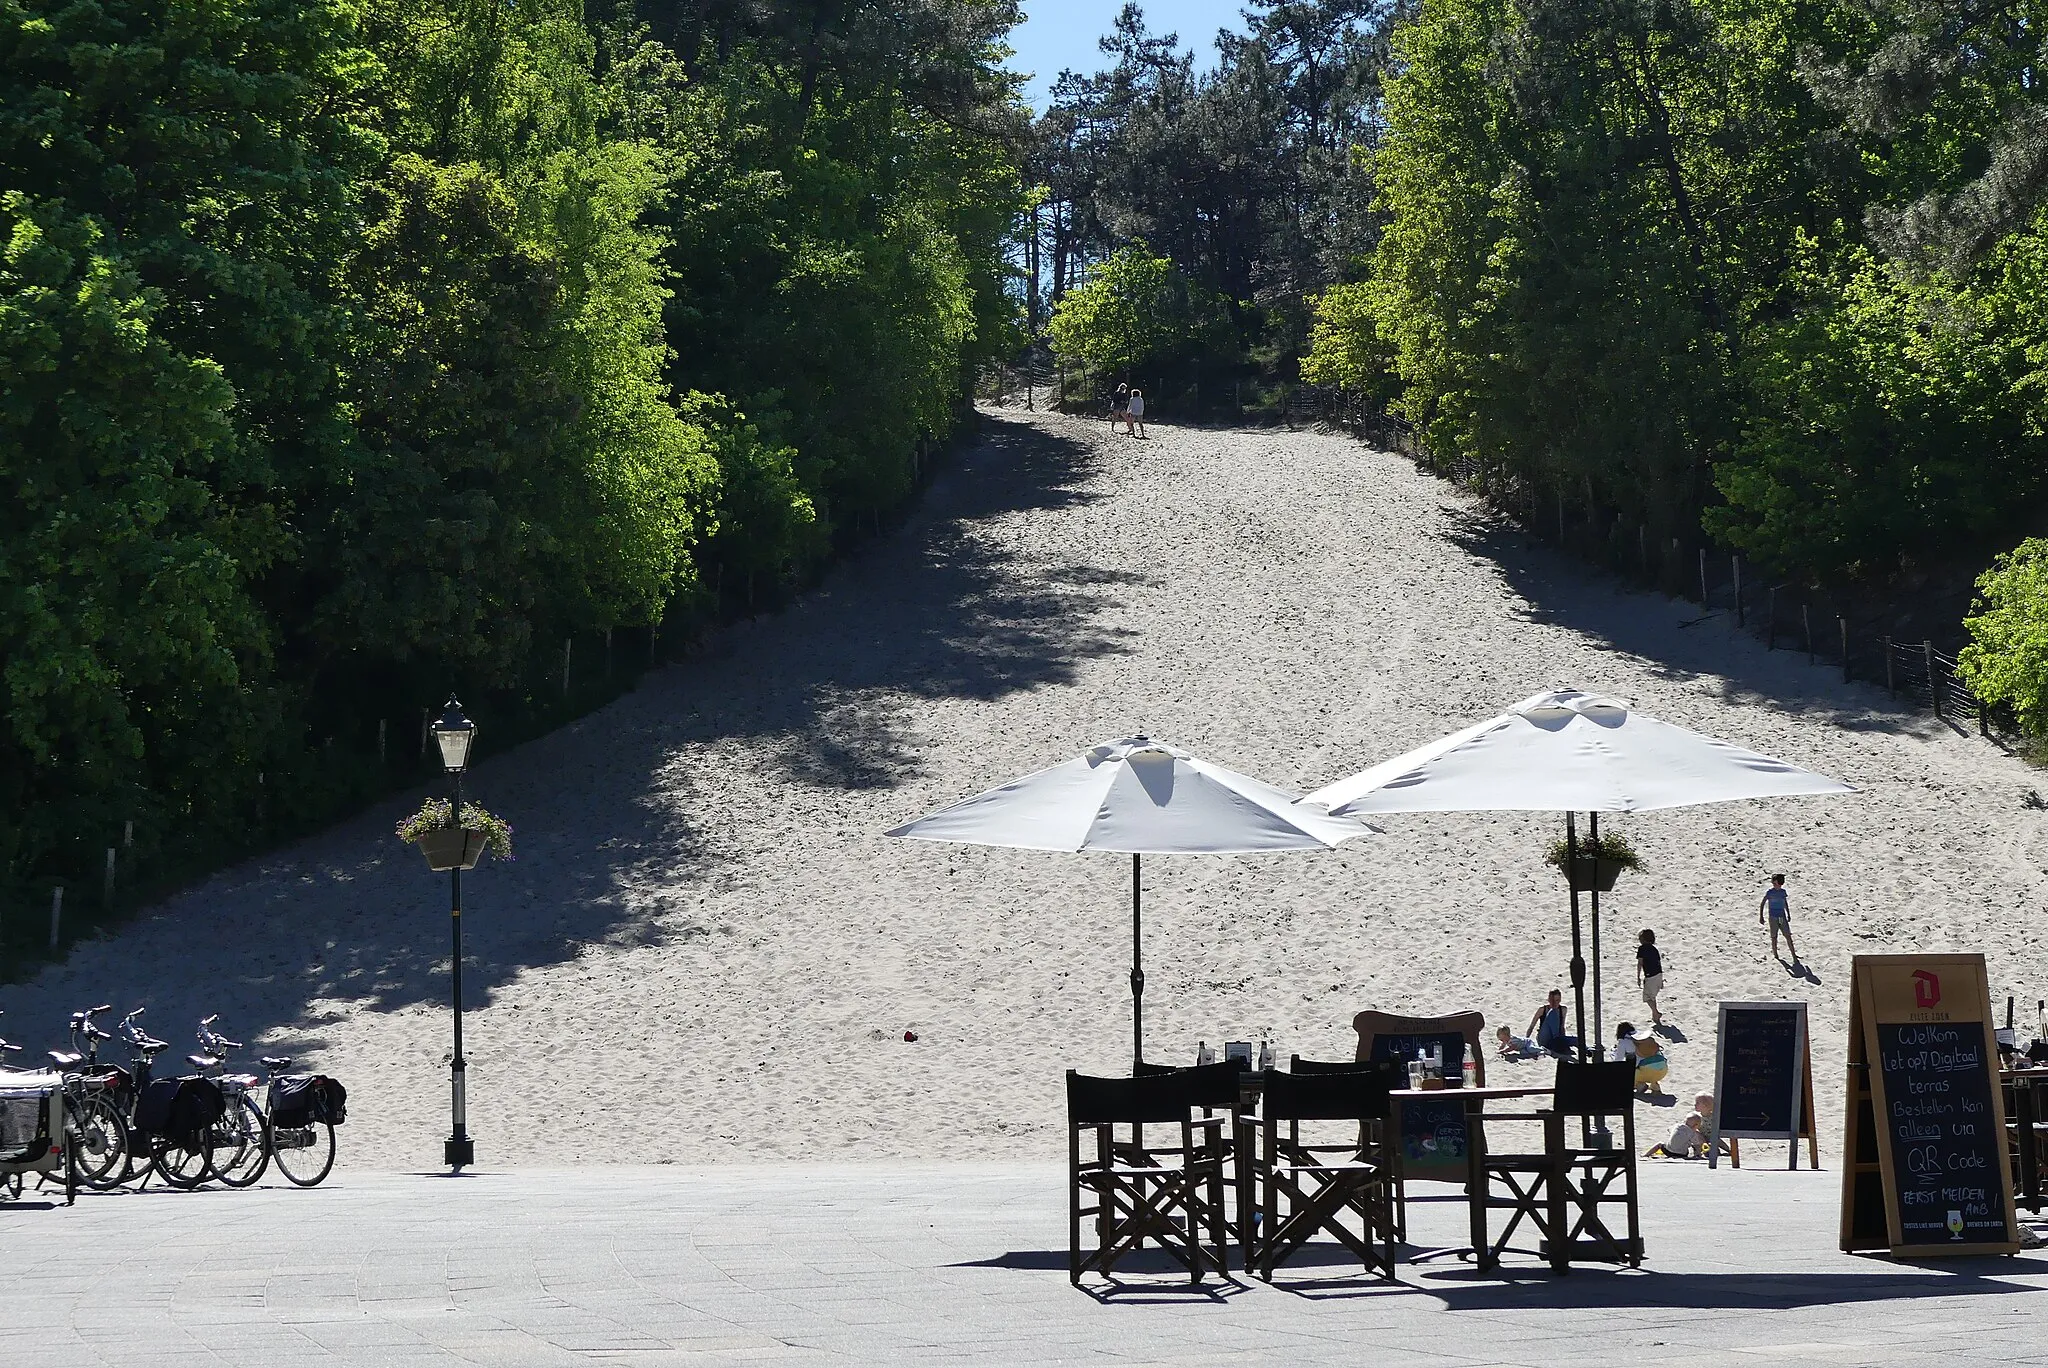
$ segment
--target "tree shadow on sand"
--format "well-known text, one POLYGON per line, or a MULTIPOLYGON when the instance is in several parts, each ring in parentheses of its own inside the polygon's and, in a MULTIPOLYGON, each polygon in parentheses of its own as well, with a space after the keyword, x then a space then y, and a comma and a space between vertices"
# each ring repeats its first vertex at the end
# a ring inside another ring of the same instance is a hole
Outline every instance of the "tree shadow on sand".
MULTIPOLYGON (((922 700, 995 698, 1070 680, 1081 660, 1127 649, 1127 633, 1111 625, 1127 575, 1077 562, 1044 568, 1021 562, 1003 536, 1005 521, 1092 502, 1093 455, 1083 444, 998 418, 933 481, 916 513, 898 532, 869 546, 786 611, 721 632, 699 656, 648 675, 635 691, 539 740, 479 763, 464 790, 514 822, 517 861, 484 865, 466 879, 465 1006, 478 1007, 523 970, 574 960, 590 943, 635 945, 733 933, 693 910, 704 893, 738 883, 736 831, 771 814, 720 812, 717 795, 694 792, 689 755, 731 744, 764 780, 847 791, 899 785, 920 769, 905 735, 922 700)), ((357 1010, 389 1011, 444 999, 448 985, 449 883, 392 838, 392 825, 421 799, 418 791, 372 808, 313 837, 231 868, 147 911, 5 995, 14 1036, 57 1044, 65 1015, 92 1002, 148 1006, 147 1027, 180 1048, 200 1015, 221 1011, 227 1032, 249 1041, 281 1028, 280 1048, 303 1051, 324 1044, 323 1026, 357 1010)))
MULTIPOLYGON (((1496 566, 1503 584, 1526 603, 1525 619, 1567 628, 1600 647, 1631 656, 1661 678, 1682 683, 1719 682, 1719 697, 1732 703, 1762 700, 1783 710, 1849 730, 1935 735, 1946 729, 1939 720, 1902 708, 1874 684, 1842 682, 1839 666, 1809 665, 1803 651, 1766 651, 1763 641, 1735 627, 1732 611, 1705 611, 1697 604, 1629 586, 1603 570, 1543 544, 1482 508, 1466 506, 1450 510, 1447 540, 1467 554, 1496 566)), ((1581 686, 1598 690, 1598 681, 1586 680, 1581 686)))

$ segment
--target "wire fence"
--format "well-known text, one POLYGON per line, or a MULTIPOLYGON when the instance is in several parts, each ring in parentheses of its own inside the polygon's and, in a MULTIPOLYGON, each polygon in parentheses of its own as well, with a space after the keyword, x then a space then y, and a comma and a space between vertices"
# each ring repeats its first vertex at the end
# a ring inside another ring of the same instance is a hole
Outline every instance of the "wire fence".
POLYGON ((1323 415, 1379 447, 1399 453, 1430 472, 1476 494, 1534 538, 1599 565, 1625 579, 1700 604, 1704 614, 1728 613, 1738 629, 1754 633, 1771 650, 1802 651, 1812 666, 1839 669, 1843 680, 1882 684, 1895 701, 1928 713, 1957 730, 1971 730, 2009 749, 2024 742, 2016 717, 2008 706, 1988 704, 1972 693, 1955 656, 1928 639, 1908 641, 1877 631, 1867 608, 1860 616, 1853 599, 1839 591, 1784 582, 1773 583, 1739 553, 1706 541, 1663 535, 1594 503, 1590 489, 1577 498, 1563 488, 1540 488, 1527 476, 1462 455, 1442 456, 1427 449, 1409 424, 1396 416, 1349 406, 1338 396, 1319 394, 1323 415))

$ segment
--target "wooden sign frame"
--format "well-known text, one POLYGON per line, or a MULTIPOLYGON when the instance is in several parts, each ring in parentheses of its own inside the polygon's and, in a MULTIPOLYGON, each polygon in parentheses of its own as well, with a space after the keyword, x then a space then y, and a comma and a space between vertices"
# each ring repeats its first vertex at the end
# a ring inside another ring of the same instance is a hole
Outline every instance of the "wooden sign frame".
POLYGON ((1714 1125, 1707 1139, 1709 1169, 1718 1166, 1721 1139, 1731 1141, 1731 1160, 1739 1167, 1739 1152, 1732 1144, 1743 1139, 1780 1140, 1788 1142, 1788 1169, 1796 1170, 1799 1141, 1807 1142, 1811 1169, 1819 1170, 1811 1058, 1811 1037, 1808 1024, 1808 1002, 1802 1001, 1724 1001, 1719 1004, 1714 1095, 1714 1125), (1791 1106, 1791 1127, 1784 1131, 1723 1126, 1730 1104, 1726 1084, 1726 1046, 1730 1010, 1795 1011, 1797 1020, 1796 1041, 1798 1084, 1791 1106))
POLYGON ((2018 1230, 1992 1006, 1984 957, 1980 954, 1854 956, 1850 997, 1840 1248, 1846 1252, 1887 1248, 1894 1257, 1919 1258, 2017 1253, 2018 1230), (1879 1026, 1945 1022, 1975 1023, 1983 1030, 1984 1080, 1990 1098, 1985 1124, 1993 1137, 1998 1169, 1992 1174, 2010 1241, 1905 1243, 1900 1219, 1899 1178, 1883 1121, 1892 1114, 1880 1053, 1879 1026), (1882 1208, 1881 1223, 1873 1206, 1882 1208))

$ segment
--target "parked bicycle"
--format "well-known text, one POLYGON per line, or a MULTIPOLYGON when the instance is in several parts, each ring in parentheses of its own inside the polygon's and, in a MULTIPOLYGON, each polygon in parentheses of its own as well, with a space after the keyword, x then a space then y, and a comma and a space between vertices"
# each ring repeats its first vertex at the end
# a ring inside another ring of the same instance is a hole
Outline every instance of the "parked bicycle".
POLYGON ((118 1185, 128 1177, 128 1113, 118 1099, 129 1089, 129 1074, 117 1065, 101 1063, 98 1057, 99 1042, 114 1038, 99 1027, 94 1017, 112 1010, 108 1003, 71 1014, 69 1022, 70 1049, 47 1052, 53 1066, 63 1076, 67 1125, 76 1143, 79 1180, 89 1187, 104 1190, 118 1185))
POLYGON ((112 1098, 127 1120, 129 1161, 117 1183, 141 1174, 146 1185, 148 1173, 154 1172, 169 1186, 184 1189, 198 1188, 213 1172, 212 1155, 215 1122, 219 1119, 218 1086, 205 1079, 153 1079, 156 1055, 169 1048, 168 1043, 150 1036, 137 1022, 146 1009, 138 1007, 126 1016, 115 1031, 134 1051, 127 1087, 112 1098))
POLYGON ((224 1093, 225 1111, 215 1130, 212 1158, 215 1175, 228 1186, 247 1187, 259 1180, 273 1162, 289 1183, 306 1188, 319 1184, 331 1172, 337 1149, 334 1126, 345 1118, 345 1090, 334 1080, 316 1075, 284 1075, 294 1060, 289 1057, 261 1056, 265 1076, 228 1072, 229 1056, 243 1045, 213 1030, 218 1015, 203 1019, 197 1035, 204 1053, 187 1057, 216 1081, 224 1093), (252 1093, 261 1086, 265 1100, 259 1107, 252 1093))

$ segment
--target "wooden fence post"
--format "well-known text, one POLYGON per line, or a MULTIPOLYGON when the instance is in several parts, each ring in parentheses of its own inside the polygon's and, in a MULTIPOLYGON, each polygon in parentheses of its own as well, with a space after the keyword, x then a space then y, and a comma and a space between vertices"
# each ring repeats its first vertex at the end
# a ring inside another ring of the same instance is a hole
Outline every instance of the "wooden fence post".
POLYGON ((1979 700, 1976 711, 1980 736, 1989 738, 1988 715, 1988 707, 1979 700))
POLYGON ((53 950, 59 946, 61 935, 61 919, 64 888, 60 883, 54 888, 50 915, 49 948, 53 950))
POLYGON ((608 683, 613 678, 613 635, 611 627, 605 630, 605 677, 608 683))
POLYGON ((565 699, 569 698, 572 638, 565 638, 562 669, 562 694, 565 699))
POLYGON ((1885 661, 1885 671, 1888 694, 1895 699, 1897 695, 1894 670, 1894 655, 1892 639, 1888 635, 1883 638, 1883 646, 1885 661))
POLYGON ((1556 501, 1558 536, 1558 544, 1561 549, 1566 545, 1566 526, 1565 503, 1564 495, 1560 485, 1556 494, 1556 501))
POLYGON ((1934 657, 1930 640, 1923 642, 1923 651, 1930 691, 1930 697, 1934 713, 1938 719, 1943 716, 1942 704, 1936 677, 1934 657))
POLYGON ((1849 648, 1849 635, 1845 616, 1838 616, 1838 626, 1841 649, 1841 662, 1844 682, 1849 682, 1851 678, 1851 670, 1849 648))
POLYGON ((1650 573, 1647 552, 1646 525, 1639 523, 1638 534, 1639 559, 1643 578, 1648 579, 1650 573))
POLYGON ((123 848, 133 848, 133 819, 124 821, 123 848))
POLYGON ((1707 552, 1703 545, 1698 552, 1698 566, 1701 595, 1700 601, 1704 609, 1709 605, 1709 596, 1707 576, 1707 552))
POLYGON ((386 762, 387 739, 387 720, 380 718, 378 726, 377 754, 380 767, 386 762))
POLYGON ((1802 602, 1801 611, 1802 629, 1810 665, 1814 664, 1816 659, 1810 620, 1810 606, 1802 602))
POLYGON ((1731 574, 1738 628, 1745 626, 1741 576, 1741 563, 1739 554, 1731 554, 1731 574))
POLYGON ((105 849, 105 863, 103 889, 103 906, 111 908, 114 898, 116 875, 116 850, 113 846, 105 849))

